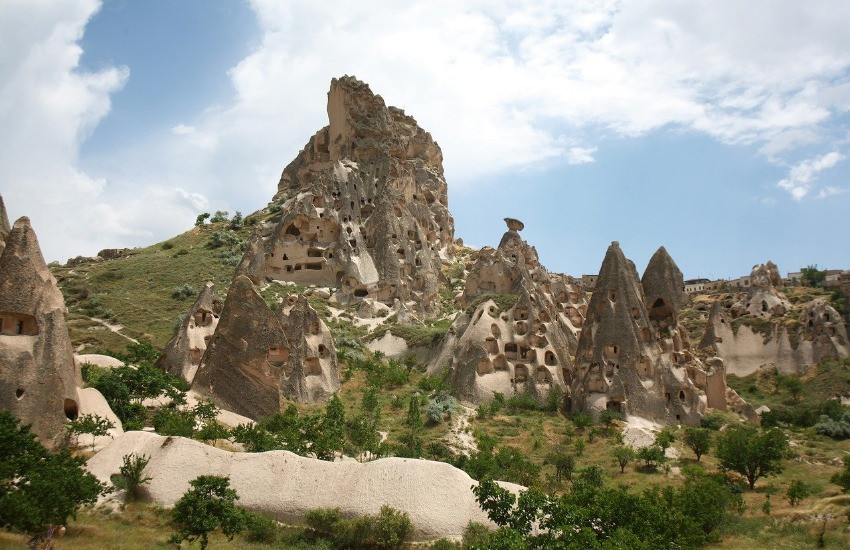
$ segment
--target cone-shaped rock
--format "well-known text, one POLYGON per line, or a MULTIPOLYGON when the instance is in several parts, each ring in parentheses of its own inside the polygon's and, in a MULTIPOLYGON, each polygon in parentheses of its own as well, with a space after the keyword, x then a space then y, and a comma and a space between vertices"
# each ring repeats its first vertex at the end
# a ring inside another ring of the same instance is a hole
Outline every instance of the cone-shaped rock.
POLYGON ((672 325, 678 321, 678 312, 685 303, 684 282, 682 273, 664 247, 662 246, 652 256, 641 279, 641 283, 646 304, 649 308, 650 320, 657 322, 670 318, 668 322, 672 325))
POLYGON ((355 78, 346 76, 332 81, 328 97, 329 124, 314 135, 296 158, 284 170, 274 200, 282 209, 278 222, 264 224, 256 231, 238 269, 257 283, 270 279, 333 287, 340 302, 351 302, 367 296, 392 306, 397 299, 422 313, 433 314, 438 308, 441 259, 453 256, 454 223, 447 207, 447 188, 442 169, 442 152, 430 135, 400 109, 385 106, 384 100, 355 78))
POLYGON ((327 400, 340 389, 339 372, 336 353, 331 332, 304 296, 290 296, 285 304, 280 310, 280 320, 290 344, 290 351, 283 377, 280 382, 280 390, 282 398, 305 403, 312 403, 327 400))
POLYGON ((289 342, 277 317, 258 293, 249 279, 243 276, 237 276, 230 287, 217 327, 198 368, 192 386, 194 390, 213 399, 220 407, 257 420, 280 411, 279 382, 283 374, 289 353, 289 342))
POLYGON ((55 448, 62 444, 65 435, 64 426, 67 419, 75 419, 79 413, 79 399, 77 393, 80 377, 75 367, 72 349, 64 317, 66 311, 62 295, 44 261, 37 238, 26 216, 16 221, 6 240, 6 246, 0 258, 0 409, 12 412, 26 424, 30 424, 41 442, 50 448, 55 448))
POLYGON ((549 273, 539 264, 536 250, 520 238, 517 231, 522 229, 522 221, 506 218, 509 230, 502 236, 498 249, 487 247, 479 251, 468 276, 463 298, 468 311, 459 315, 428 369, 433 374, 439 374, 447 364, 450 368, 449 374, 456 396, 479 404, 491 400, 495 392, 509 396, 518 393, 528 394, 543 402, 555 388, 568 396, 573 370, 571 356, 575 346, 586 306, 585 295, 570 277, 549 273))
POLYGON ((215 331, 222 309, 222 305, 215 291, 211 282, 207 282, 176 332, 174 336, 166 345, 157 363, 158 367, 175 376, 182 378, 188 382, 192 382, 207 346, 215 331))
POLYGON ((1 255, 6 245, 5 242, 11 230, 11 228, 2 195, 0 195, 0 253, 1 255))
MULTIPOLYGON (((659 421, 697 423, 706 406, 706 398, 693 382, 682 364, 693 358, 683 350, 683 342, 678 328, 663 321, 653 322, 645 305, 643 293, 634 264, 625 257, 618 244, 614 241, 609 248, 603 261, 579 341, 576 361, 578 370, 573 389, 575 409, 598 412, 606 408, 659 421)), ((647 285, 660 294, 678 282, 658 280, 647 285)), ((648 273, 646 278, 648 283, 665 272, 675 277, 678 270, 658 268, 656 273, 648 273)), ((667 262, 662 252, 656 265, 663 267, 667 262)))

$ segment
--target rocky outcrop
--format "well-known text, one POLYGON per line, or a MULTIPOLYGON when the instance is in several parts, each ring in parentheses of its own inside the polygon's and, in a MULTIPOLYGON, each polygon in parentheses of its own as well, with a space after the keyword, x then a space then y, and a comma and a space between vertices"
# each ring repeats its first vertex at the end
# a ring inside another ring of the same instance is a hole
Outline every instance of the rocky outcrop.
POLYGON ((290 352, 280 385, 281 394, 290 400, 308 403, 313 403, 327 400, 340 389, 339 370, 335 348, 330 330, 304 296, 289 296, 280 310, 279 318, 290 345, 290 352))
POLYGON ((846 327, 839 313, 824 299, 815 299, 805 306, 799 318, 787 322, 786 316, 764 318, 759 307, 756 312, 737 316, 720 301, 712 306, 705 332, 698 346, 705 353, 712 353, 723 359, 728 373, 744 377, 764 366, 773 366, 785 374, 802 375, 813 365, 827 357, 846 358, 849 351, 846 327))
POLYGON ((5 247, 5 242, 11 230, 11 228, 2 195, 0 195, 0 253, 1 255, 5 247))
POLYGON ((279 221, 258 227, 237 270, 257 284, 267 279, 332 287, 338 300, 347 304, 367 296, 391 306, 397 300, 428 316, 438 310, 441 260, 453 256, 454 223, 447 207, 447 189, 442 166, 442 154, 436 142, 400 109, 389 107, 363 83, 350 76, 332 80, 328 98, 329 125, 317 132, 295 159, 284 169, 274 201, 281 210, 279 221))
POLYGON ((156 364, 161 369, 190 383, 193 381, 199 364, 216 329, 222 309, 222 305, 213 287, 212 282, 207 282, 178 328, 174 336, 166 345, 156 364))
POLYGON ((79 371, 75 366, 73 352, 65 321, 66 309, 62 295, 43 258, 37 238, 28 218, 23 217, 16 221, 6 240, 6 246, 0 258, 0 409, 10 411, 26 424, 32 424, 32 431, 46 447, 56 448, 63 443, 65 436, 64 425, 67 419, 75 419, 80 413, 77 387, 82 384, 79 371))
POLYGON ((750 285, 745 299, 732 305, 730 312, 733 318, 748 315, 757 318, 775 318, 782 317, 790 309, 791 305, 786 296, 781 292, 782 280, 777 267, 773 262, 769 261, 767 263, 754 266, 750 276, 750 285))
POLYGON ((588 309, 576 356, 577 371, 573 385, 573 409, 596 413, 607 408, 618 412, 664 422, 697 423, 707 407, 707 397, 694 381, 689 369, 702 371, 702 367, 687 349, 686 331, 678 326, 676 305, 681 303, 681 273, 663 248, 656 252, 649 264, 643 278, 646 288, 641 285, 634 264, 625 257, 617 242, 613 242, 606 253, 588 309), (652 301, 648 308, 644 298, 646 292, 652 301))
POLYGON ((517 235, 524 225, 518 220, 507 218, 508 230, 503 236, 497 249, 486 247, 479 251, 467 278, 462 298, 466 311, 459 314, 428 369, 433 374, 439 374, 448 365, 455 396, 478 404, 490 400, 496 392, 509 396, 519 393, 531 394, 542 402, 555 387, 568 396, 573 373, 572 352, 575 348, 586 308, 585 294, 571 278, 562 275, 550 274, 539 264, 536 250, 517 235))
MULTIPOLYGON (((352 461, 331 462, 299 456, 287 451, 273 451, 262 453, 236 453, 224 451, 196 441, 180 437, 165 437, 145 432, 128 432, 88 461, 87 469, 106 483, 122 464, 122 457, 129 454, 145 455, 151 458, 144 472, 152 479, 144 485, 147 499, 163 506, 172 506, 189 487, 189 482, 200 475, 219 475, 228 477, 232 488, 240 495, 239 507, 275 517, 278 521, 292 524, 302 522, 308 511, 320 508, 338 508, 345 517, 356 517, 379 513, 382 506, 387 505, 408 515, 413 527, 412 538, 418 542, 444 538, 459 540, 471 520, 495 528, 478 505, 472 490, 478 483, 461 470, 442 462, 391 457, 363 463, 352 461)), ((525 488, 514 484, 498 482, 516 495, 525 488)))
POLYGON ((215 331, 200 362, 192 387, 198 394, 209 397, 222 408, 256 420, 280 411, 282 400, 313 402, 325 400, 339 390, 339 371, 330 332, 304 297, 291 297, 282 304, 275 303, 276 311, 272 311, 248 278, 240 275, 235 278, 229 290, 215 331))
POLYGON ((209 397, 222 408, 256 420, 280 411, 280 399, 279 382, 283 374, 290 348, 289 342, 279 321, 247 277, 237 276, 229 289, 215 333, 209 343, 196 373, 192 387, 197 393, 209 397))

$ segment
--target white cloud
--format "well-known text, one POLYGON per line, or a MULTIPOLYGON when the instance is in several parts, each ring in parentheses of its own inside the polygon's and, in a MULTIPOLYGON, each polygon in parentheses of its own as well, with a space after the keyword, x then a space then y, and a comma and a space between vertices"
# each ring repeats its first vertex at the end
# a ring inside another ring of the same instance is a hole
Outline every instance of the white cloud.
POLYGON ((593 155, 596 151, 598 147, 571 147, 566 153, 567 162, 572 165, 577 165, 595 162, 593 155))
POLYGON ((831 186, 827 186, 820 190, 817 196, 818 199, 823 199, 832 196, 838 195, 847 192, 847 189, 831 186))
MULTIPOLYGON (((79 39, 87 21, 100 6, 94 1, 12 1, 0 9, 0 184, 12 212, 31 214, 51 257, 96 251, 100 245, 139 244, 152 230, 152 220, 133 214, 131 206, 164 222, 151 238, 165 237, 193 219, 201 203, 224 209, 253 208, 269 200, 281 171, 314 132, 327 123, 324 98, 331 77, 354 73, 390 104, 406 109, 439 141, 444 153, 447 178, 454 187, 478 184, 494 173, 544 162, 591 163, 598 148, 611 138, 627 138, 666 128, 697 131, 725 143, 751 145, 779 164, 803 145, 827 158, 847 136, 835 119, 850 108, 850 2, 703 1, 686 3, 605 1, 441 0, 402 3, 386 0, 356 3, 250 0, 261 30, 256 49, 230 70, 233 98, 122 152, 83 171, 78 162, 79 145, 110 109, 110 98, 130 76, 127 68, 108 68, 91 74, 78 71, 79 39), (56 208, 74 212, 77 219, 62 227, 51 223, 56 208), (157 209, 146 209, 138 197, 166 201, 157 209), (93 211, 104 217, 104 224, 90 217, 93 211), (88 223, 99 227, 95 237, 88 223)), ((802 167, 779 183, 797 199, 809 193, 820 167, 807 176, 802 167)))
MULTIPOLYGON (((795 200, 800 200, 808 194, 819 173, 832 168, 846 157, 842 154, 835 151, 829 153, 801 161, 790 169, 788 176, 777 183, 779 187, 789 192, 795 200)), ((829 195, 818 196, 822 198, 829 195)), ((820 193, 828 192, 825 190, 820 193)), ((829 194, 837 194, 833 192, 829 194)))

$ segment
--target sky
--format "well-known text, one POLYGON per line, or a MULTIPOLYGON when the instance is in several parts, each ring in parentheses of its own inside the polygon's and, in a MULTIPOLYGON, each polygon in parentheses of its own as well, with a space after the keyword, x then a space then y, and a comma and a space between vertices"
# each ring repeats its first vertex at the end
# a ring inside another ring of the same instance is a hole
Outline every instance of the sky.
POLYGON ((664 244, 687 278, 732 278, 748 274, 753 265, 773 260, 784 274, 815 263, 822 268, 850 268, 847 239, 850 192, 850 2, 837 1, 486 1, 462 0, 334 2, 255 0, 1 0, 0 13, 0 188, 11 219, 29 215, 48 261, 95 254, 102 248, 148 246, 189 229, 200 212, 222 210, 247 214, 265 206, 275 192, 280 173, 317 130, 327 124, 326 95, 331 78, 349 74, 364 81, 389 104, 405 109, 441 146, 457 236, 470 246, 496 245, 505 229, 504 216, 525 221, 524 237, 549 270, 576 275, 597 272, 608 245, 615 239, 641 272, 655 250, 664 244))

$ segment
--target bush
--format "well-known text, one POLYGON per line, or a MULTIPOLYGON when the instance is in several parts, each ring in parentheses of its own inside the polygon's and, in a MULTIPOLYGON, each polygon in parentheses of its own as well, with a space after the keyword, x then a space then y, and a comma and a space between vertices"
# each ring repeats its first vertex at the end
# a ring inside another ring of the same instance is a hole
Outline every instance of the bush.
POLYGON ((191 410, 185 411, 167 407, 159 410, 153 417, 153 426, 156 432, 164 436, 180 436, 190 438, 193 436, 195 428, 195 415, 191 410))
POLYGON ((485 524, 470 521, 464 531, 462 542, 463 542, 463 547, 473 550, 486 549, 491 547, 490 543, 491 531, 485 524))
POLYGON ((593 424, 593 418, 587 413, 580 412, 573 415, 572 421, 576 428, 581 431, 589 427, 593 424))
POLYGON ((232 540, 233 536, 246 528, 247 524, 246 515, 244 511, 236 507, 235 502, 239 498, 235 490, 229 488, 229 479, 225 477, 204 475, 196 478, 190 482, 191 488, 176 502, 172 512, 172 520, 178 532, 170 538, 170 542, 179 544, 184 540, 191 542, 199 539, 202 550, 207 547, 209 533, 220 528, 223 534, 232 540))
POLYGON ((247 541, 271 544, 277 541, 280 535, 280 527, 277 521, 273 518, 263 514, 245 511, 246 527, 246 532, 245 537, 247 541))
POLYGON ((228 225, 228 228, 234 231, 236 231, 242 228, 244 224, 243 218, 242 214, 238 211, 236 212, 228 225))
POLYGON ((456 398, 446 393, 441 393, 437 396, 430 400, 426 408, 426 416, 430 424, 439 424, 447 416, 451 417, 456 411, 458 407, 458 402, 456 398))
POLYGON ((210 249, 218 248, 224 246, 231 246, 240 245, 242 242, 240 238, 234 233, 223 230, 219 230, 213 232, 205 246, 210 249))
POLYGON ((210 223, 219 223, 228 221, 229 215, 228 211, 216 211, 214 215, 210 219, 210 223))
POLYGON ((830 478, 830 482, 840 486, 845 493, 850 492, 850 456, 846 455, 843 458, 843 470, 840 472, 835 474, 830 478))
POLYGON ((795 506, 811 494, 811 489, 808 484, 807 484, 801 480, 794 480, 789 485, 786 492, 786 496, 788 499, 791 506, 795 506))
POLYGON ((69 422, 66 426, 66 430, 78 440, 80 435, 87 434, 92 435, 92 448, 94 448, 95 438, 108 435, 108 431, 115 427, 114 423, 96 414, 88 414, 80 416, 76 419, 69 422))
POLYGON ((701 418, 700 423, 700 427, 715 431, 720 430, 724 426, 725 422, 721 414, 715 413, 709 413, 701 418))
POLYGON ((183 300, 197 295, 197 289, 185 282, 182 286, 177 286, 173 288, 171 295, 172 298, 175 299, 183 300))
POLYGON ((842 440, 850 438, 850 413, 844 413, 839 421, 837 421, 825 415, 821 417, 819 422, 813 427, 818 434, 825 435, 833 439, 842 440))
POLYGON ((388 506, 382 506, 380 513, 376 516, 369 515, 353 519, 344 519, 338 509, 322 509, 309 511, 304 518, 307 524, 307 536, 316 541, 328 541, 332 549, 364 549, 387 550, 401 549, 412 532, 412 525, 407 515, 388 506))
POLYGON ((123 465, 119 468, 119 473, 111 476, 111 480, 114 486, 122 490, 126 491, 128 500, 135 500, 141 496, 141 486, 153 479, 144 475, 144 470, 149 462, 150 457, 146 455, 129 454, 122 457, 123 461, 123 465))
POLYGON ((174 243, 169 241, 165 241, 161 246, 161 249, 164 250, 169 250, 174 248, 174 243))

